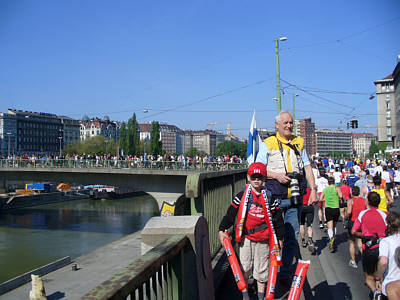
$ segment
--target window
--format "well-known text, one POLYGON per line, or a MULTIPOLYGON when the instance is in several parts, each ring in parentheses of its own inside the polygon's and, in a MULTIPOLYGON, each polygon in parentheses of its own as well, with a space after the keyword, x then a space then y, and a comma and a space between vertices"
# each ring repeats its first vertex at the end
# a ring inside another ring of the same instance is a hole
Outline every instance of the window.
POLYGON ((386 113, 386 117, 389 118, 390 118, 391 114, 390 111, 387 111, 386 113))
POLYGON ((390 101, 390 94, 386 94, 386 101, 390 101))
POLYGON ((391 136, 391 127, 387 127, 387 133, 388 137, 391 136))
POLYGON ((387 104, 387 110, 390 110, 390 102, 385 103, 387 104))

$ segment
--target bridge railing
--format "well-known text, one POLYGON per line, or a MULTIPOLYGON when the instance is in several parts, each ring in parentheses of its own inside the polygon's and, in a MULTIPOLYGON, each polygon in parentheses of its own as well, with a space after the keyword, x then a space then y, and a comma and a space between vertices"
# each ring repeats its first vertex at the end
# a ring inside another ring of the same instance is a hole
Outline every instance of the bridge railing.
POLYGON ((218 253, 221 247, 218 232, 219 225, 229 206, 231 205, 233 197, 240 191, 244 189, 246 182, 246 176, 247 172, 244 169, 243 171, 216 177, 210 176, 203 176, 200 174, 190 174, 186 183, 186 196, 191 199, 191 215, 202 215, 207 219, 209 230, 210 248, 212 258, 218 253))
POLYGON ((197 284, 195 281, 196 277, 183 276, 189 272, 194 272, 189 270, 192 266, 186 257, 190 255, 193 251, 188 238, 184 235, 175 235, 170 237, 161 244, 157 246, 89 292, 81 298, 85 300, 102 299, 127 299, 130 295, 130 299, 197 299, 196 294, 197 284))
POLYGON ((74 160, 72 159, 0 159, 0 167, 17 168, 81 168, 100 169, 104 168, 119 169, 142 169, 165 170, 177 170, 200 171, 217 171, 247 168, 247 163, 215 162, 200 162, 156 161, 145 161, 123 160, 107 160, 85 159, 74 160))

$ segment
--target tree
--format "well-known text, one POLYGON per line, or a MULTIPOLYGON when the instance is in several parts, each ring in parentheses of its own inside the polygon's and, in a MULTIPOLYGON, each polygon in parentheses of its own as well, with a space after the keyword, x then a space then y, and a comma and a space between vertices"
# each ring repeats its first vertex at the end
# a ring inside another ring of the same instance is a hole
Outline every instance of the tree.
POLYGON ((195 147, 191 147, 187 152, 186 155, 193 158, 194 157, 197 155, 200 155, 200 151, 195 147))
POLYGON ((218 155, 227 155, 232 156, 234 155, 245 158, 247 154, 247 144, 243 143, 239 143, 239 144, 232 141, 224 141, 217 146, 216 153, 218 155))
POLYGON ((160 126, 158 122, 154 121, 153 123, 152 121, 152 129, 150 137, 150 143, 151 141, 150 149, 150 153, 155 156, 163 154, 162 153, 162 143, 160 140, 160 126))
POLYGON ((369 157, 373 157, 375 153, 379 153, 379 148, 375 141, 371 141, 371 144, 369 150, 369 157))
POLYGON ((139 154, 139 135, 138 126, 136 118, 136 114, 134 113, 132 118, 129 119, 128 124, 128 129, 127 146, 128 154, 133 155, 139 154))
POLYGON ((96 136, 86 140, 68 144, 64 150, 64 153, 72 155, 73 154, 77 154, 96 155, 94 154, 102 155, 107 154, 116 155, 116 144, 115 140, 106 138, 102 136, 96 136))
POLYGON ((120 135, 119 146, 122 151, 123 149, 123 153, 126 154, 128 153, 128 149, 127 132, 126 123, 124 122, 122 122, 120 129, 120 135))

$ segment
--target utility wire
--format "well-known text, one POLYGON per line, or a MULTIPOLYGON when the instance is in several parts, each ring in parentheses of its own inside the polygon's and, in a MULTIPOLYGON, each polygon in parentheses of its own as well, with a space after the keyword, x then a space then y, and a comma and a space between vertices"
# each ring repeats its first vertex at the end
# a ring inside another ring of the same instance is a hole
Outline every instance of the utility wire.
POLYGON ((240 87, 225 91, 215 95, 206 97, 189 103, 180 105, 175 107, 164 110, 164 111, 149 115, 143 118, 143 119, 147 119, 161 114, 179 109, 179 108, 191 106, 200 103, 219 97, 244 89, 267 82, 268 81, 273 79, 270 78, 251 83, 240 87))
POLYGON ((358 35, 360 35, 368 31, 370 31, 398 20, 400 19, 400 17, 396 17, 394 18, 389 20, 385 22, 369 27, 366 28, 360 31, 355 32, 335 40, 324 41, 307 44, 303 45, 288 47, 282 47, 281 50, 287 50, 303 48, 317 46, 329 44, 338 43, 343 42, 343 41, 354 37, 358 35))
POLYGON ((354 109, 354 107, 346 105, 346 104, 341 103, 325 98, 318 95, 316 95, 300 87, 285 80, 281 78, 281 82, 282 81, 307 94, 322 100, 339 106, 344 107, 342 106, 352 109, 354 109))

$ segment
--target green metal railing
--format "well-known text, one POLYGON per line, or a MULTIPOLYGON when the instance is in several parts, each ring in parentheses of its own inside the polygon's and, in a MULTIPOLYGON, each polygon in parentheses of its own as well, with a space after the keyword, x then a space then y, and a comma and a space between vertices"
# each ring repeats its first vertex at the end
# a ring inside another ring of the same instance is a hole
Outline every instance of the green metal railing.
POLYGON ((82 297, 83 300, 106 299, 138 299, 196 299, 197 287, 196 276, 189 277, 184 275, 191 271, 187 269, 193 266, 186 257, 194 257, 192 248, 189 240, 186 236, 180 235, 176 235, 169 238, 159 245, 151 250, 141 257, 82 297))
POLYGON ((203 215, 207 220, 209 229, 210 251, 212 257, 214 257, 218 252, 221 246, 218 234, 218 228, 221 221, 231 203, 233 198, 239 191, 243 189, 246 183, 246 176, 247 172, 244 169, 243 172, 221 176, 201 179, 199 175, 195 174, 187 178, 186 196, 191 198, 191 215, 203 215))
POLYGON ((141 169, 164 170, 177 170, 200 171, 216 171, 238 169, 248 168, 247 163, 203 162, 183 162, 161 161, 147 161, 145 162, 129 160, 106 160, 84 159, 72 160, 74 159, 0 159, 0 167, 17 168, 88 168, 92 169, 96 168, 101 169, 101 168, 122 169, 141 169))

